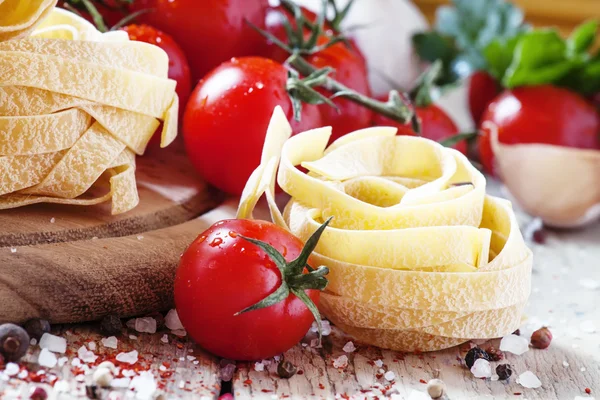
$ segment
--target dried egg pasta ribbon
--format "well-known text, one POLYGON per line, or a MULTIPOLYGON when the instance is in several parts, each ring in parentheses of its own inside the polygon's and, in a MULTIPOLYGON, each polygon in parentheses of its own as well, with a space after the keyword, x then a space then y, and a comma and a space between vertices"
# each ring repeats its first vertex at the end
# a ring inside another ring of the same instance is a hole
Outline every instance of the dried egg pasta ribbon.
POLYGON ((0 209, 42 202, 89 205, 112 199, 112 214, 130 211, 139 201, 135 180, 135 154, 143 154, 150 138, 163 121, 161 147, 168 145, 177 135, 178 98, 175 93, 175 82, 168 79, 168 57, 162 49, 145 43, 130 41, 124 32, 100 33, 87 21, 65 10, 53 9, 57 0, 24 2, 5 0, 0 3, 0 97, 0 209), (99 196, 96 189, 100 189, 105 192, 99 196), (108 183, 110 190, 101 189, 108 183), (37 24, 40 29, 32 31, 37 24))
POLYGON ((524 242, 509 201, 485 195, 485 178, 458 152, 421 137, 396 136, 393 128, 370 128, 346 135, 326 148, 331 129, 322 128, 300 133, 290 138, 291 129, 282 110, 276 109, 271 120, 260 165, 250 178, 240 201, 238 217, 248 219, 260 195, 266 193, 273 220, 305 241, 327 217, 334 216, 330 226, 325 230, 313 255, 315 262, 330 268, 328 290, 322 295, 320 307, 326 316, 348 333, 369 344, 404 351, 432 351, 452 346, 474 338, 493 338, 512 332, 520 325, 522 313, 530 292, 532 256, 524 242), (292 198, 281 214, 274 201, 275 176, 278 169, 277 182, 292 198), (299 165, 307 169, 308 174, 298 170, 299 165))

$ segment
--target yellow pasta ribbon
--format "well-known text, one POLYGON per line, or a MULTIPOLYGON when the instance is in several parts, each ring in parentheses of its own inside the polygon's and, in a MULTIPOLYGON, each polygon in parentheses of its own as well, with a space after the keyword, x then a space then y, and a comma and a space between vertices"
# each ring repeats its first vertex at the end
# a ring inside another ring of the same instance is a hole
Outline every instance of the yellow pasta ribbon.
POLYGON ((329 284, 320 301, 320 310, 345 332, 368 344, 400 351, 433 351, 453 346, 471 339, 496 338, 512 332, 519 327, 524 307, 530 294, 532 254, 525 244, 509 201, 485 195, 485 178, 460 152, 420 137, 396 136, 396 128, 381 127, 369 128, 348 134, 326 148, 332 129, 320 128, 291 136, 291 129, 282 110, 276 107, 269 127, 260 165, 251 176, 243 193, 238 211, 238 218, 249 218, 259 198, 265 193, 273 221, 305 241, 329 216, 334 218, 324 231, 312 257, 317 266, 323 265, 329 268, 329 284), (275 203, 274 190, 276 177, 279 186, 292 197, 282 214, 275 203), (303 166, 309 173, 302 172, 297 166, 303 166))
POLYGON ((43 202, 67 204, 90 205, 112 199, 112 214, 118 214, 134 208, 139 202, 135 179, 135 154, 143 154, 152 135, 163 121, 161 146, 165 147, 173 141, 177 133, 178 98, 175 92, 175 81, 168 79, 168 57, 162 49, 146 43, 130 41, 125 32, 101 33, 87 21, 65 10, 54 8, 56 0, 30 1, 0 0, 0 142, 0 210, 43 202))

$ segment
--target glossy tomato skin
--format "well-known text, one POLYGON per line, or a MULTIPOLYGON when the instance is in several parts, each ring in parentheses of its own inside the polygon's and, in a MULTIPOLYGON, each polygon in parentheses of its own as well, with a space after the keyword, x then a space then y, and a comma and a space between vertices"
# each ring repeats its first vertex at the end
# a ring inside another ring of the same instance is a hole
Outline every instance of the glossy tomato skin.
POLYGON ((246 57, 231 60, 222 64, 206 76, 193 91, 184 114, 183 133, 187 152, 194 166, 203 178, 216 187, 230 194, 239 195, 251 173, 259 164, 267 128, 275 106, 281 106, 292 126, 294 133, 322 126, 321 115, 316 105, 304 105, 300 122, 294 121, 292 105, 285 88, 287 77, 287 71, 284 66, 269 59, 258 57, 246 57))
MULTIPOLYGON (((342 43, 338 43, 313 55, 307 57, 307 61, 317 68, 331 67, 335 70, 331 75, 334 79, 348 87, 362 94, 370 97, 371 93, 368 80, 366 64, 363 59, 342 43)), ((332 134, 330 142, 350 132, 368 127, 373 117, 372 111, 361 105, 340 97, 333 100, 338 109, 326 104, 319 105, 324 124, 332 127, 332 134)), ((333 94, 322 88, 316 89, 329 98, 333 94)), ((318 40, 318 44, 324 44, 328 39, 323 37, 318 40)))
MULTIPOLYGON (((287 350, 299 342, 313 323, 313 316, 303 302, 293 295, 275 305, 235 316, 234 314, 258 302, 276 290, 281 283, 281 274, 269 256, 256 246, 239 237, 239 234, 266 242, 273 246, 289 261, 298 258, 304 243, 287 231, 269 222, 252 220, 226 220, 217 223, 199 236, 182 255, 175 279, 175 301, 178 314, 186 330, 195 341, 213 354, 233 360, 258 360, 272 357, 287 350)), ((316 290, 305 291, 314 303, 318 304, 320 292, 316 290)))
POLYGON ((156 27, 172 36, 183 49, 189 61, 192 73, 193 82, 197 82, 207 73, 221 63, 231 58, 253 54, 256 47, 261 45, 263 39, 247 24, 246 20, 259 27, 263 28, 266 11, 268 7, 268 0, 137 0, 131 5, 132 11, 144 9, 152 9, 156 11, 142 14, 138 20, 156 27))
POLYGON ((501 91, 501 87, 494 77, 484 71, 477 71, 470 76, 468 91, 468 100, 470 113, 476 125, 480 123, 482 117, 489 104, 494 100, 501 91))
POLYGON ((505 144, 532 143, 540 143, 584 149, 600 149, 600 117, 596 109, 581 96, 569 90, 548 85, 532 87, 522 87, 505 91, 490 104, 483 116, 479 141, 479 151, 480 159, 487 172, 494 173, 493 153, 490 142, 490 124, 496 125, 498 132, 498 140, 505 144))
MULTIPOLYGON (((434 104, 424 107, 416 107, 416 111, 417 115, 421 121, 421 136, 435 141, 439 141, 458 134, 459 130, 451 118, 439 107, 434 104)), ((404 135, 417 136, 409 124, 401 124, 379 114, 375 114, 373 124, 379 126, 392 126, 398 128, 398 135, 404 135)), ((467 150, 467 145, 465 141, 461 141, 453 147, 465 155, 467 150)), ((381 101, 386 101, 386 98, 381 98, 381 101)))
POLYGON ((191 91, 191 78, 189 65, 186 57, 182 49, 171 36, 149 25, 140 25, 132 24, 121 28, 128 33, 131 40, 146 42, 157 46, 164 50, 167 54, 169 58, 169 66, 168 77, 176 81, 177 83, 176 91, 178 95, 180 104, 180 114, 183 114, 183 110, 191 91))

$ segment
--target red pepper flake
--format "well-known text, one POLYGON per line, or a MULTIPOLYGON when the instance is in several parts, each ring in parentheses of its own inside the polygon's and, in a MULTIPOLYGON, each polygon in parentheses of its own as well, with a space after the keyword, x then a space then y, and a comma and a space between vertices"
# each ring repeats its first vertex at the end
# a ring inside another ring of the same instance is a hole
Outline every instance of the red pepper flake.
POLYGON ((381 379, 383 376, 383 374, 376 374, 376 379, 381 379))
POLYGON ((319 387, 321 390, 325 389, 325 386, 321 383, 319 383, 319 387))
POLYGON ((515 397, 516 396, 519 396, 523 394, 520 392, 514 392, 515 397))
POLYGON ((421 380, 419 382, 423 384, 427 384, 427 381, 423 379, 419 379, 421 380))
POLYGON ((164 367, 169 368, 171 367, 171 364, 169 362, 163 361, 162 364, 164 367))
POLYGON ((367 363, 372 366, 374 366, 375 365, 374 361, 370 360, 368 360, 367 363))
POLYGON ((301 370, 299 370, 298 372, 297 370, 297 375, 302 375, 305 373, 301 370))
POLYGON ((591 389, 586 387, 585 389, 585 393, 587 394, 591 394, 591 389))
POLYGON ((273 390, 264 389, 260 390, 264 393, 271 393, 272 391, 273 390))
POLYGON ((250 379, 248 379, 243 382, 245 385, 250 385, 252 384, 252 380, 250 379))
POLYGON ((183 349, 184 347, 182 343, 177 343, 176 346, 178 349, 183 349))

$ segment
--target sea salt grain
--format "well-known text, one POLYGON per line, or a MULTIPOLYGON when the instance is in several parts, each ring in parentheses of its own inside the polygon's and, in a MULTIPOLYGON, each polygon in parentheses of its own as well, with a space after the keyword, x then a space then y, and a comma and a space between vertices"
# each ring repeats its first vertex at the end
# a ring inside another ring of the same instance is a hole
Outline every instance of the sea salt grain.
POLYGON ((10 362, 8 363, 7 363, 4 370, 4 374, 5 374, 8 376, 12 376, 16 375, 19 371, 19 365, 15 363, 10 362))
POLYGON ((179 318, 176 310, 175 309, 171 309, 167 314, 165 317, 165 326, 169 329, 173 331, 174 330, 183 330, 184 328, 179 318))
POLYGON ((44 333, 41 338, 39 342, 39 346, 43 349, 47 349, 52 352, 57 353, 61 353, 61 354, 66 352, 67 343, 65 338, 64 338, 47 333, 44 333))
POLYGON ((160 341, 166 344, 169 343, 168 336, 167 334, 163 334, 163 335, 160 340, 162 340, 160 341))
POLYGON ((78 350, 77 354, 80 360, 86 363, 90 363, 95 362, 98 357, 92 351, 88 350, 85 346, 81 346, 78 350))
MULTIPOLYGON (((329 321, 327 320, 321 320, 322 334, 322 336, 327 336, 331 334, 331 326, 329 321)), ((311 328, 309 329, 313 332, 318 332, 318 326, 316 322, 313 322, 311 328)))
POLYGON ((152 399, 154 394, 157 389, 157 384, 151 372, 147 371, 142 371, 140 375, 133 378, 131 382, 129 387, 136 392, 136 398, 141 399, 152 399))
POLYGON ((529 343, 527 339, 521 336, 511 334, 502 338, 500 345, 500 350, 503 351, 512 353, 517 355, 521 355, 529 350, 529 343))
POLYGON ((384 377, 386 380, 391 382, 392 381, 395 379, 395 373, 392 371, 387 371, 384 375, 384 377))
POLYGON ((21 371, 17 374, 17 378, 21 379, 23 380, 29 376, 29 374, 27 370, 25 369, 21 371))
POLYGON ((77 367, 81 365, 81 361, 80 359, 76 357, 77 358, 75 358, 71 361, 71 365, 74 367, 77 367))
POLYGON ((96 343, 94 342, 89 342, 88 344, 88 348, 93 351, 96 350, 96 343))
POLYGON ((138 338, 137 336, 133 335, 129 335, 129 339, 133 340, 137 340, 138 338))
POLYGON ((135 326, 134 328, 137 332, 146 333, 152 333, 150 334, 156 333, 157 327, 157 323, 155 319, 151 317, 146 317, 142 318, 136 318, 135 322, 135 326))
POLYGON ((13 247, 12 246, 10 250, 12 254, 13 253, 16 253, 17 251, 17 249, 13 247))
POLYGON ((254 365, 254 370, 260 372, 264 371, 265 367, 263 363, 259 362, 256 362, 254 365))
POLYGON ((235 372, 236 366, 235 364, 227 364, 223 366, 222 366, 220 370, 220 377, 222 381, 228 382, 232 380, 234 372, 235 372))
POLYGON ((124 353, 125 352, 120 353, 116 356, 116 360, 122 362, 127 363, 132 365, 136 363, 138 360, 138 353, 135 349, 130 352, 124 353))
POLYGON ((480 358, 475 361, 471 369, 472 374, 477 378, 490 378, 492 374, 492 369, 490 364, 489 361, 480 358))
POLYGON ((594 322, 589 320, 587 320, 580 323, 580 328, 582 332, 589 333, 594 333, 596 332, 596 328, 594 322))
POLYGON ((333 361, 333 367, 338 368, 345 368, 348 364, 348 357, 345 355, 341 355, 333 361))
POLYGON ((42 349, 39 355, 38 360, 38 364, 44 367, 51 368, 53 368, 57 363, 57 358, 55 354, 51 352, 47 349, 42 349))
POLYGON ((64 380, 59 380, 61 381, 57 381, 54 385, 54 391, 57 393, 66 393, 70 392, 70 385, 68 381, 64 380))
POLYGON ((516 381, 517 383, 526 388, 538 388, 542 386, 541 382, 538 378, 534 373, 530 371, 523 372, 525 373, 520 374, 516 381))
POLYGON ((128 388, 130 384, 131 380, 130 378, 118 378, 112 380, 111 385, 114 388, 128 388))
POLYGON ((562 362, 562 364, 565 368, 569 367, 570 364, 565 360, 562 362))
POLYGON ((351 353, 355 351, 357 349, 352 341, 348 341, 343 347, 343 351, 347 353, 351 353))
POLYGON ((379 359, 374 362, 377 367, 380 368, 383 366, 383 361, 379 359))
POLYGON ((109 336, 111 337, 103 338, 102 337, 101 342, 104 347, 108 348, 117 349, 118 341, 116 337, 114 336, 109 336))

